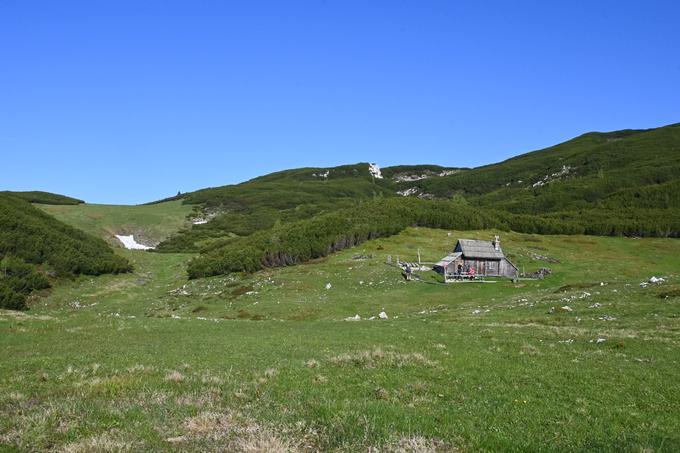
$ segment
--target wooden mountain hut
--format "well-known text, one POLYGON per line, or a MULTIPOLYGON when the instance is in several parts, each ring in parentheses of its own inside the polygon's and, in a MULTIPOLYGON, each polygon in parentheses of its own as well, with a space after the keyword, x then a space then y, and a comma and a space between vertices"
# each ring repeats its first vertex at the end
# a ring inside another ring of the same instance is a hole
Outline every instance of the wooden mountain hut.
POLYGON ((433 269, 446 277, 452 277, 456 275, 460 265, 464 274, 467 274, 469 269, 474 268, 476 276, 482 276, 505 277, 514 278, 518 276, 518 269, 504 254, 500 246, 500 239, 497 235, 494 240, 490 241, 463 239, 459 239, 452 253, 448 255, 434 265, 433 269))

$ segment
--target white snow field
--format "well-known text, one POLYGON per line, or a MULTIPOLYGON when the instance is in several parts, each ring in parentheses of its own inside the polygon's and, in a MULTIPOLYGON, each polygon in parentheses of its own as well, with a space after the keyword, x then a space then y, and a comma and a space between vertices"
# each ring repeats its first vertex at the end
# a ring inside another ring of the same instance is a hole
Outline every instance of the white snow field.
POLYGON ((153 247, 147 246, 136 242, 133 235, 115 235, 116 238, 123 244, 126 249, 137 250, 146 250, 153 249, 153 247))

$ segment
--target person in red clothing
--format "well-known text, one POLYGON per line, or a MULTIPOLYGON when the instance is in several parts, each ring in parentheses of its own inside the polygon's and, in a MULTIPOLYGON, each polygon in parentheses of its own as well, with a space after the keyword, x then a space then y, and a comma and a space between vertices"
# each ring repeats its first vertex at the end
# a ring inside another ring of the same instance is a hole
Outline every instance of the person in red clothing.
POLYGON ((474 267, 470 267, 469 272, 468 270, 468 274, 470 278, 470 279, 474 280, 476 272, 474 267))

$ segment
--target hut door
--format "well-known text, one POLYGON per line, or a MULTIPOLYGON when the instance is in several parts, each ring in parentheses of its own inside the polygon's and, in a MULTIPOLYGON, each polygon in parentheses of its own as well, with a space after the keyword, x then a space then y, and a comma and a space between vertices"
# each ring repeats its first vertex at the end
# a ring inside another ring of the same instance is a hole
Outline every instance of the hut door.
POLYGON ((498 275, 499 271, 499 262, 495 261, 489 261, 487 264, 487 275, 494 276, 498 275))

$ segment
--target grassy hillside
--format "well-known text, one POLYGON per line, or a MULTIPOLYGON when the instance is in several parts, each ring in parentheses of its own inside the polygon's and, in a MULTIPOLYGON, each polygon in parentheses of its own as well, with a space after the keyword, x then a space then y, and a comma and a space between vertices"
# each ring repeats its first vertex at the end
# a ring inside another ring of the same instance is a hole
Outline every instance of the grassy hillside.
POLYGON ((395 196, 394 184, 387 179, 375 179, 370 175, 368 163, 330 168, 308 168, 284 171, 263 176, 240 184, 206 189, 183 195, 183 203, 194 206, 198 215, 212 220, 208 224, 194 226, 181 232, 159 246, 159 251, 195 251, 216 241, 235 236, 244 236, 273 227, 278 222, 290 222, 309 218, 320 213, 332 211, 354 205, 357 201, 383 197, 395 196))
POLYGON ((404 282, 398 270, 386 264, 388 255, 415 261, 418 250, 425 261, 434 261, 450 251, 457 237, 488 239, 499 231, 452 231, 410 228, 397 235, 367 242, 311 264, 188 281, 183 268, 192 255, 121 252, 135 265, 135 273, 78 278, 58 287, 28 313, 0 311, 0 446, 15 450, 248 451, 284 449, 291 451, 548 451, 677 451, 680 396, 677 364, 680 359, 680 241, 610 237, 532 235, 500 232, 504 251, 526 271, 549 265, 554 273, 541 281, 440 285, 430 272, 420 273, 425 282, 404 282), (665 282, 641 287, 652 275, 665 277, 665 282), (367 320, 384 310, 389 320, 367 320), (344 321, 358 313, 362 321, 344 321))
MULTIPOLYGON (((607 133, 589 133, 553 147, 519 156, 500 163, 477 168, 442 178, 428 179, 408 184, 408 187, 416 187, 423 193, 445 198, 458 194, 465 196, 472 203, 482 206, 490 206, 516 213, 536 214, 559 211, 598 208, 603 202, 607 207, 618 208, 626 205, 612 203, 620 192, 644 190, 665 190, 660 185, 679 180, 680 171, 680 123, 669 126, 647 130, 629 130, 607 133)), ((652 200, 652 204, 646 204, 646 208, 667 208, 667 203, 652 200)))
POLYGON ((39 210, 20 198, 0 193, 0 307, 16 309, 26 308, 26 297, 34 290, 43 289, 49 286, 48 278, 78 274, 97 275, 107 273, 116 273, 130 271, 130 265, 126 260, 114 254, 105 242, 60 222, 39 210))
POLYGON ((330 253, 360 244, 367 240, 394 235, 412 225, 469 229, 496 226, 499 222, 494 218, 463 206, 457 206, 444 202, 429 202, 393 198, 363 202, 355 207, 343 209, 317 216, 311 219, 281 224, 269 230, 263 230, 243 238, 235 238, 205 250, 203 254, 191 262, 188 271, 192 278, 236 272, 252 272, 267 267, 287 266, 326 256, 330 253))
POLYGON ((450 167, 444 167, 437 165, 400 165, 396 166, 386 167, 382 169, 382 175, 397 182, 401 180, 415 180, 447 176, 468 170, 469 169, 450 167))
POLYGON ((553 234, 580 234, 677 237, 680 231, 680 215, 676 212, 642 209, 634 209, 613 213, 592 211, 576 217, 555 215, 542 217, 501 212, 448 201, 435 201, 401 197, 366 201, 355 206, 317 215, 310 219, 278 224, 272 228, 256 232, 246 237, 225 239, 203 249, 200 256, 189 263, 188 274, 193 278, 236 272, 253 272, 266 267, 290 266, 325 256, 330 253, 360 244, 367 240, 397 234, 409 226, 419 226, 439 228, 471 229, 489 227, 528 233, 553 234))
POLYGON ((38 191, 31 191, 17 192, 3 191, 5 192, 0 192, 0 194, 7 194, 22 199, 31 203, 38 203, 52 205, 76 205, 84 203, 84 201, 70 197, 53 193, 38 191))
MULTIPOLYGON (((340 238, 355 237, 354 230, 366 232, 369 223, 373 232, 391 230, 392 224, 401 222, 401 212, 409 203, 394 201, 384 204, 393 210, 389 214, 382 208, 379 218, 364 219, 348 223, 362 201, 374 199, 386 200, 404 194, 419 198, 453 200, 453 204, 429 208, 447 210, 444 215, 452 218, 471 209, 486 217, 495 219, 493 227, 521 232, 676 237, 680 235, 680 124, 649 130, 628 130, 606 133, 589 133, 553 147, 519 156, 500 163, 472 169, 445 168, 432 165, 400 166, 383 169, 383 179, 373 179, 368 170, 368 163, 326 169, 316 168, 289 170, 268 175, 237 185, 208 189, 182 195, 182 202, 193 207, 197 215, 211 220, 206 224, 187 228, 160 244, 158 250, 166 252, 204 252, 206 257, 195 262, 204 264, 211 260, 209 275, 215 269, 258 268, 266 263, 272 249, 282 250, 281 244, 263 247, 262 237, 279 237, 283 230, 299 228, 307 232, 308 241, 296 239, 296 250, 330 247, 340 238), (327 221, 335 216, 339 220, 329 230, 327 221), (254 233, 260 234, 252 239, 238 239, 254 233), (328 235, 333 234, 317 245, 318 238, 328 235), (218 264, 216 256, 222 256, 223 262, 218 264), (238 253, 226 252, 241 247, 238 253)), ((320 254, 302 252, 299 256, 320 254)), ((192 276, 206 273, 192 271, 192 276)), ((422 226, 439 226, 426 223, 422 226)))
POLYGON ((61 221, 105 240, 113 245, 120 246, 119 242, 113 236, 117 234, 134 235, 137 241, 148 245, 157 244, 190 223, 187 219, 193 209, 179 201, 171 201, 157 204, 132 206, 114 205, 83 204, 74 206, 39 205, 38 207, 61 221))

